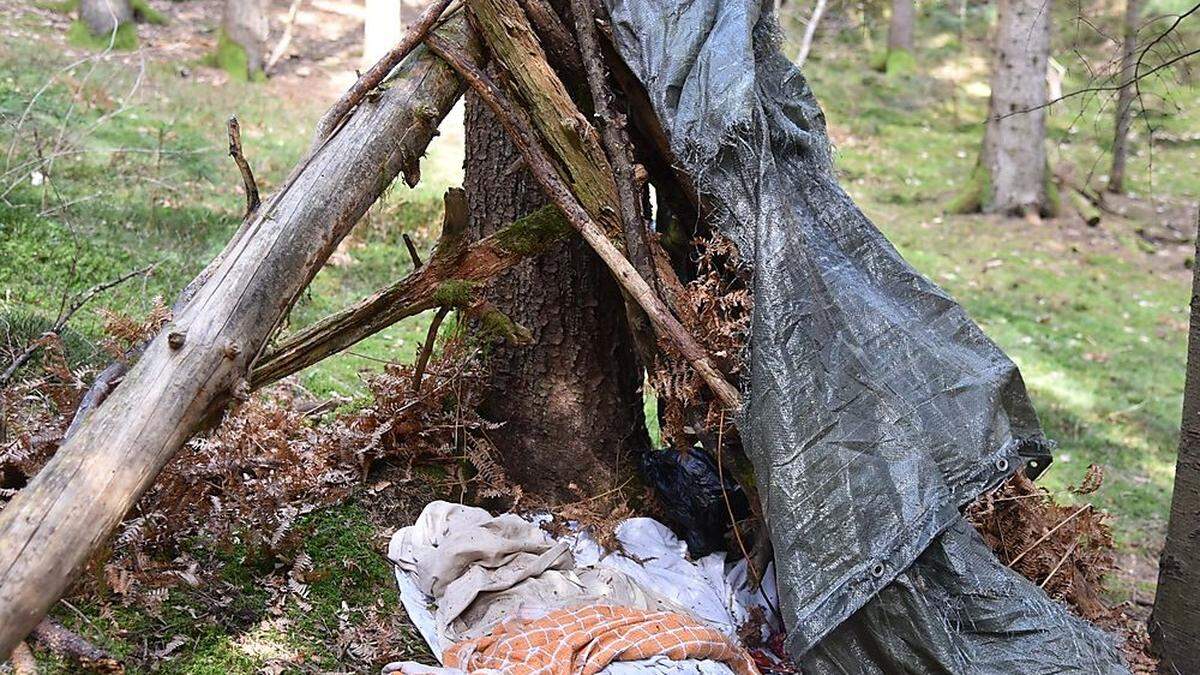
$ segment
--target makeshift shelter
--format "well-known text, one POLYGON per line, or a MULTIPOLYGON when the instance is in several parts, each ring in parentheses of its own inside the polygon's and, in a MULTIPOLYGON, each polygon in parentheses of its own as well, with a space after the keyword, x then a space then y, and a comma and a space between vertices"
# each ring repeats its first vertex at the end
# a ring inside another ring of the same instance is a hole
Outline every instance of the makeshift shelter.
POLYGON ((1016 368, 949 297, 906 264, 836 183, 821 110, 801 74, 779 52, 770 5, 744 0, 609 0, 605 8, 575 1, 576 37, 536 0, 465 0, 463 11, 439 0, 415 23, 411 33, 360 80, 321 122, 313 149, 273 198, 255 207, 229 245, 180 297, 172 323, 142 349, 131 369, 119 364, 102 374, 60 451, 0 515, 0 654, 7 654, 55 601, 181 444, 232 400, 329 355, 402 318, 435 307, 457 306, 481 316, 490 313, 470 289, 574 230, 598 253, 624 291, 630 314, 645 317, 643 346, 686 364, 708 385, 712 400, 732 411, 756 478, 757 496, 772 544, 789 655, 812 672, 1124 670, 1112 641, 998 562, 959 514, 962 507, 1018 470, 1037 475, 1049 462, 1048 449, 1016 368), (462 242, 461 193, 448 195, 444 230, 434 257, 411 276, 267 349, 281 319, 352 226, 400 172, 411 185, 419 179, 418 160, 440 121, 467 86, 493 110, 556 209, 535 214, 478 243, 462 242), (657 178, 677 188, 706 222, 735 243, 755 297, 745 378, 734 386, 695 337, 679 298, 680 284, 640 213, 641 185, 604 76, 611 68, 657 178), (582 114, 546 53, 578 57, 576 85, 586 82, 603 134, 582 114), (488 57, 505 73, 497 83, 480 67, 488 57), (598 36, 591 12, 607 15, 608 36, 598 36))

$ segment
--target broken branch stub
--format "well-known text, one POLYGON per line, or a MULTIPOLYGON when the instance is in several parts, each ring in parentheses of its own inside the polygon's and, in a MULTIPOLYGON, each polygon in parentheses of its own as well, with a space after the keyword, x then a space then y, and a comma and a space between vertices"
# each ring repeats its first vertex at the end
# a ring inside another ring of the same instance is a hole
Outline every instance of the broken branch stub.
MULTIPOLYGON (((542 253, 573 231, 555 207, 547 206, 466 247, 461 246, 461 234, 444 232, 430 260, 412 273, 355 304, 320 320, 285 338, 257 362, 250 379, 252 387, 257 388, 278 380, 345 349, 404 318, 441 306, 462 308, 479 317, 482 323, 496 327, 499 312, 474 297, 474 288, 527 258, 542 253)), ((499 332, 507 339, 519 343, 524 337, 521 327, 512 325, 499 332)), ((454 208, 448 193, 447 209, 454 208)), ((447 215, 446 224, 456 220, 447 215)))
MULTIPOLYGON (((0 514, 0 659, 9 654, 54 603, 168 461, 199 425, 222 409, 235 394, 244 390, 249 367, 285 314, 340 241, 402 169, 423 153, 441 120, 461 95, 461 82, 443 62, 418 49, 399 66, 388 88, 378 97, 360 103, 332 137, 301 164, 292 180, 243 227, 189 302, 174 314, 174 330, 187 333, 185 343, 171 350, 165 333, 155 338, 104 404, 89 411, 51 460, 0 514)), ((442 28, 448 37, 465 44, 461 21, 442 28)))

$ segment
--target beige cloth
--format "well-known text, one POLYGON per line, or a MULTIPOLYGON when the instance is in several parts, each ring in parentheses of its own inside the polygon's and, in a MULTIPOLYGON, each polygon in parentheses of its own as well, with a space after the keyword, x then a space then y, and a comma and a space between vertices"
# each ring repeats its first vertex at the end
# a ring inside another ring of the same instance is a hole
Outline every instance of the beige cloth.
POLYGON ((396 564, 415 579, 419 589, 434 600, 439 633, 454 641, 483 637, 499 622, 509 619, 534 620, 558 608, 594 604, 618 605, 653 611, 677 611, 680 607, 648 591, 624 573, 610 568, 577 569, 567 543, 557 542, 535 524, 511 514, 494 517, 483 509, 435 501, 427 506, 415 524, 398 533, 398 545, 392 549, 396 564))

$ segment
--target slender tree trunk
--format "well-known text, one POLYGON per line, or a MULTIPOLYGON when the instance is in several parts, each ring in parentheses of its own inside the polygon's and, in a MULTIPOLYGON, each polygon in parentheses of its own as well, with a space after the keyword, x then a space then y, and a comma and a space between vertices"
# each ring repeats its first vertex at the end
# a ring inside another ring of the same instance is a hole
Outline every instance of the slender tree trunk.
POLYGON ((222 43, 218 47, 218 55, 222 62, 221 65, 239 78, 243 77, 254 79, 262 74, 266 52, 266 42, 269 34, 268 7, 268 0, 225 0, 221 37, 222 43), (244 74, 232 71, 243 67, 242 54, 244 54, 244 74))
POLYGON ((982 195, 982 211, 989 212, 1052 215, 1056 209, 1048 192, 1047 157, 1045 148, 1046 100, 1047 69, 1050 45, 1050 19, 1052 7, 1048 0, 1000 0, 998 26, 995 38, 989 116, 983 144, 982 169, 987 172, 986 194, 982 195))
MULTIPOLYGON (((1124 193, 1125 171, 1128 151, 1127 144, 1129 131, 1132 123, 1132 106, 1135 94, 1135 87, 1130 83, 1119 90, 1116 109, 1115 130, 1112 154, 1112 164, 1107 190, 1114 193, 1124 193)), ((1124 35, 1121 66, 1119 77, 1121 83, 1129 82, 1134 74, 1136 59, 1138 22, 1142 0, 1127 0, 1124 22, 1124 35)))
POLYGON ((817 28, 825 10, 827 4, 827 0, 817 0, 805 30, 802 41, 801 46, 796 59, 796 66, 802 68, 810 52, 817 28))
POLYGON ((373 64, 399 41, 403 34, 403 24, 401 16, 402 0, 365 0, 365 15, 363 49, 363 64, 366 68, 373 64))
POLYGON ((100 37, 112 34, 119 25, 132 22, 134 18, 133 11, 129 0, 80 0, 79 9, 80 17, 92 35, 100 37))
MULTIPOLYGON (((1200 271, 1194 268, 1187 364, 1180 439, 1175 478, 1166 542, 1160 560, 1158 583, 1153 611, 1149 623, 1150 635, 1155 650, 1162 659, 1160 673, 1200 673, 1200 566, 1200 271)), ((1200 238, 1196 251, 1200 254, 1200 238)))
POLYGON ((911 53, 914 48, 914 37, 915 7, 914 0, 893 0, 888 39, 888 52, 902 51, 911 53))
MULTIPOLYGON (((630 453, 648 443, 642 412, 642 370, 636 360, 619 289, 599 260, 580 238, 572 237, 541 258, 524 262, 492 284, 487 292, 494 304, 514 321, 532 330, 534 341, 530 347, 498 347, 492 354, 489 388, 482 407, 485 417, 504 424, 491 434, 511 478, 538 494, 567 501, 576 496, 568 486, 573 483, 586 494, 595 494, 616 487, 622 467, 632 467, 630 453)), ((470 93, 467 98, 465 183, 470 207, 472 237, 483 236, 548 202, 500 126, 483 103, 470 93)))

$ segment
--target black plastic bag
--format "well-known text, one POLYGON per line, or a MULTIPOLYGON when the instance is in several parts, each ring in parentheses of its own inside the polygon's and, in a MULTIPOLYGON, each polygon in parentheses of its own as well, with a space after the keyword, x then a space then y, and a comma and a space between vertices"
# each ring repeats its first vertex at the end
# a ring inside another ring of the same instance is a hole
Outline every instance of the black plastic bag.
POLYGON ((674 449, 650 449, 639 456, 639 465, 643 476, 649 485, 653 487, 665 508, 667 518, 687 544, 689 553, 697 558, 725 548, 725 534, 730 528, 730 510, 737 521, 747 517, 749 509, 745 494, 728 474, 723 483, 715 461, 705 449, 697 447, 682 453, 674 449))

